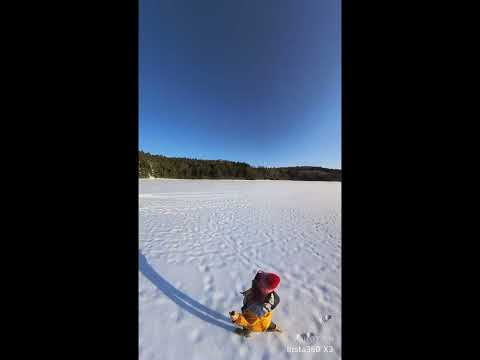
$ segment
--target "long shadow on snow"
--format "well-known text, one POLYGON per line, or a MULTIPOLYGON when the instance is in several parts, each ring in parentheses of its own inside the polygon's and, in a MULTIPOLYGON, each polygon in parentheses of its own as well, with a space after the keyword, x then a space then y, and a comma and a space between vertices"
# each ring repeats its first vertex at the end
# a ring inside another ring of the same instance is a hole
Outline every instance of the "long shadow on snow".
POLYGON ((236 327, 231 324, 230 319, 223 315, 206 307, 179 290, 172 285, 156 272, 147 261, 146 257, 139 251, 139 268, 143 275, 148 279, 160 290, 180 307, 201 319, 231 332, 235 332, 236 327))

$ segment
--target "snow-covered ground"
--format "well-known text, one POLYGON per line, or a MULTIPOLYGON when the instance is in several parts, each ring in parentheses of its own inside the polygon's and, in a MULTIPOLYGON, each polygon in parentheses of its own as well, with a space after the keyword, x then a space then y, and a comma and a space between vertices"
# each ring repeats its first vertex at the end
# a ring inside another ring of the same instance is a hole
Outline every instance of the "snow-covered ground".
POLYGON ((210 180, 191 180, 141 179, 139 186, 139 342, 141 360, 156 359, 188 360, 217 359, 341 359, 341 184, 336 182, 210 180), (249 338, 244 338, 232 332, 233 326, 227 317, 230 310, 240 311, 242 296, 239 292, 248 288, 255 273, 258 269, 275 272, 282 278, 279 288, 280 304, 273 312, 273 321, 283 329, 283 333, 255 333, 249 338), (321 353, 299 353, 290 351, 313 349, 321 353))

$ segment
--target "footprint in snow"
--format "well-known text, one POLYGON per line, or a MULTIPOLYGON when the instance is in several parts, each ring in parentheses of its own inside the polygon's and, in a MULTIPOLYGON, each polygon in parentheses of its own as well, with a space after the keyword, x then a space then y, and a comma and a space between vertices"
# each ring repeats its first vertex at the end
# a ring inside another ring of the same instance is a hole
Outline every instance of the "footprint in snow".
POLYGON ((202 265, 204 264, 200 265, 199 264, 199 268, 200 272, 209 272, 210 269, 208 265, 202 265))
POLYGON ((202 340, 202 336, 199 330, 197 329, 195 329, 191 331, 189 335, 189 338, 192 342, 197 343, 202 340))

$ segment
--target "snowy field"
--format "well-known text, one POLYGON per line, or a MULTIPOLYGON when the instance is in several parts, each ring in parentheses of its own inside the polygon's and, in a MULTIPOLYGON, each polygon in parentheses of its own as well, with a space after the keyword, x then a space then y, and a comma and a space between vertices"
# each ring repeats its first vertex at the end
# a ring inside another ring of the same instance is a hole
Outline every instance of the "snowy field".
POLYGON ((187 180, 141 179, 139 186, 139 342, 141 360, 158 359, 184 360, 233 359, 263 360, 272 359, 341 359, 341 184, 337 182, 212 180, 187 180), (258 269, 277 273, 282 278, 278 291, 281 303, 273 312, 273 321, 283 329, 283 333, 253 333, 250 338, 244 338, 232 332, 233 326, 227 317, 230 310, 240 311, 242 296, 239 292, 249 288, 254 275, 258 269), (300 353, 291 351, 312 349, 320 352, 300 353))

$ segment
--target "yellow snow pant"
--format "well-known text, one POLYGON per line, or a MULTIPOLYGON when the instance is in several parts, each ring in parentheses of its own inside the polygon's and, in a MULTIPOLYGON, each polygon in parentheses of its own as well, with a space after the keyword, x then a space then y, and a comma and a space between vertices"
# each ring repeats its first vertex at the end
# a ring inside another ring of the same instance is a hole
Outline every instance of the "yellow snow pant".
POLYGON ((234 322, 234 324, 238 325, 250 331, 257 332, 262 332, 266 330, 270 326, 272 319, 272 312, 267 312, 264 316, 258 317, 251 311, 247 309, 244 313, 240 314, 234 322))

